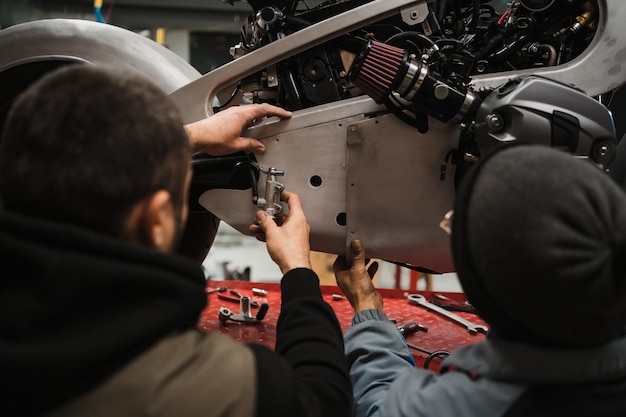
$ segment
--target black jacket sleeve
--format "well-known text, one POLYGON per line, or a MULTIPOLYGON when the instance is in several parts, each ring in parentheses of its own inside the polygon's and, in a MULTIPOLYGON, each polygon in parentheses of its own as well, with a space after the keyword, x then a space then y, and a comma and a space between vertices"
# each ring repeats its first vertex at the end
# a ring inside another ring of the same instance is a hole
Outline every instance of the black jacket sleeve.
POLYGON ((302 268, 289 271, 281 280, 282 300, 281 312, 277 323, 276 348, 274 352, 260 345, 251 345, 255 355, 256 363, 258 393, 257 402, 257 417, 271 416, 276 417, 288 416, 317 417, 341 417, 350 415, 352 404, 352 395, 347 363, 344 351, 342 332, 334 311, 322 298, 317 275, 311 270, 302 268))

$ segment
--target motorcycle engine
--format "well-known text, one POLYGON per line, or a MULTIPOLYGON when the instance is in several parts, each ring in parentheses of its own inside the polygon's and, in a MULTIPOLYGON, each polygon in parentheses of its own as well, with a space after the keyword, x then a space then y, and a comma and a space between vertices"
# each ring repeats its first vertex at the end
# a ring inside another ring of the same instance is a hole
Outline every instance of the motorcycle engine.
MULTIPOLYGON (((470 86, 472 76, 492 73, 561 65, 574 59, 589 45, 597 28, 597 5, 592 0, 519 0, 506 3, 490 0, 440 0, 427 3, 428 13, 426 18, 413 23, 415 16, 398 15, 375 23, 289 58, 241 81, 239 87, 248 102, 267 102, 292 110, 297 110, 348 98, 364 94, 350 79, 349 72, 353 59, 369 41, 385 43, 408 51, 411 56, 428 61, 430 75, 463 92, 470 86)), ((275 0, 270 2, 261 0, 248 0, 254 11, 242 26, 240 43, 231 48, 231 54, 237 58, 285 36, 289 36, 306 27, 373 0, 331 0, 323 1, 275 0)), ((414 108, 418 126, 424 121, 419 108, 414 108)), ((224 0, 230 3, 238 0, 224 0)))

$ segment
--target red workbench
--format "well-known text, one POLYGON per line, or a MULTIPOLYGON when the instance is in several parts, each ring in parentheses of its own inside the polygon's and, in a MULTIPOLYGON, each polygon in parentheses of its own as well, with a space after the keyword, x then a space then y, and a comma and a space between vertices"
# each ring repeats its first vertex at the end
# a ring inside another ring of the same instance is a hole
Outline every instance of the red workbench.
MULTIPOLYGON (((242 342, 259 342, 275 348, 276 323, 280 310, 280 284, 271 283, 240 281, 211 281, 207 282, 207 290, 224 286, 237 291, 242 295, 247 296, 261 304, 268 303, 270 308, 261 323, 253 325, 246 325, 231 321, 222 324, 218 319, 219 307, 226 307, 234 313, 240 313, 240 305, 218 298, 217 292, 208 294, 208 304, 199 321, 199 328, 205 331, 216 331, 228 335, 242 342), (251 288, 259 288, 269 291, 266 296, 254 296, 251 288)), ((407 342, 431 352, 442 350, 449 351, 461 346, 485 340, 485 334, 470 334, 466 328, 434 312, 429 311, 423 307, 409 304, 406 299, 407 290, 395 289, 378 289, 384 300, 384 311, 390 319, 395 320, 398 326, 410 322, 416 322, 428 328, 427 332, 420 331, 407 337, 407 342)), ((351 326, 351 321, 354 313, 347 299, 334 299, 333 294, 342 294, 337 286, 321 286, 324 298, 333 308, 344 331, 351 326)), ((412 349, 417 366, 422 367, 429 356, 425 353, 412 349)), ((478 324, 486 324, 473 313, 458 312, 460 316, 478 324)), ((437 370, 442 358, 435 357, 430 363, 429 368, 437 370)), ((455 293, 442 293, 449 297, 463 302, 463 294, 455 293)), ((430 301, 430 292, 420 291, 426 298, 430 301)), ((251 308, 251 315, 256 316, 258 308, 251 308)))

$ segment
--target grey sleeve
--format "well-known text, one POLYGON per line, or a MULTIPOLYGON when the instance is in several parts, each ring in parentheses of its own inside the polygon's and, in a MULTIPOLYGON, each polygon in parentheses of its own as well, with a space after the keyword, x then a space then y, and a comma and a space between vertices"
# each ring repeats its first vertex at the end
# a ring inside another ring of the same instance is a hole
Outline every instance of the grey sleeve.
POLYGON ((413 369, 402 372, 389 387, 386 397, 379 405, 375 416, 414 417, 502 417, 524 392, 526 387, 522 385, 500 382, 485 378, 473 379, 463 372, 450 372, 440 375, 424 369, 413 369))
POLYGON ((463 372, 450 372, 440 375, 428 370, 415 367, 411 353, 394 323, 388 320, 384 314, 377 310, 367 310, 356 313, 352 327, 345 332, 344 339, 353 387, 354 405, 353 416, 358 417, 406 416, 417 417, 457 416, 468 417, 491 417, 502 416, 524 390, 523 386, 498 382, 485 378, 473 379, 463 372))
POLYGON ((354 409, 354 416, 368 416, 373 415, 386 398, 390 385, 403 370, 414 368, 413 358, 402 336, 393 322, 389 321, 384 313, 378 310, 367 310, 358 312, 353 319, 353 326, 344 332, 344 343, 350 369, 350 377, 353 385, 354 409))

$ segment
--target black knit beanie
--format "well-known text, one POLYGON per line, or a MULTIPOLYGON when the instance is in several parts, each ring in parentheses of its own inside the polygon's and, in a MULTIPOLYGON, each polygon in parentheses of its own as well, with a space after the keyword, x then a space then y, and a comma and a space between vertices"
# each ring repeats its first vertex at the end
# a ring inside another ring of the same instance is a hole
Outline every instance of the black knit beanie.
POLYGON ((467 297, 496 334, 504 338, 544 346, 589 346, 601 344, 616 337, 626 326, 626 195, 609 176, 586 160, 579 159, 562 151, 539 145, 514 145, 500 148, 487 156, 469 171, 459 185, 452 222, 452 251, 458 276, 467 297))

